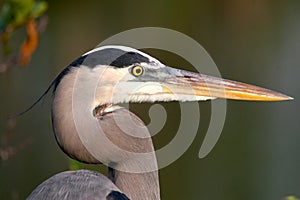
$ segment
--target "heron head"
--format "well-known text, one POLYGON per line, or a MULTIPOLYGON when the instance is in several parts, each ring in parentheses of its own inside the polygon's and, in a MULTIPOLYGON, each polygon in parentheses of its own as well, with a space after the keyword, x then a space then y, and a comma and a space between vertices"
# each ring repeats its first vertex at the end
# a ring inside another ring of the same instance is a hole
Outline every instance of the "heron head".
POLYGON ((119 46, 103 46, 86 53, 71 64, 67 69, 71 71, 75 69, 80 69, 81 78, 77 79, 84 83, 84 87, 93 87, 95 92, 95 105, 124 103, 133 102, 179 101, 198 101, 221 98, 240 100, 267 101, 275 101, 288 100, 293 98, 277 92, 260 87, 235 81, 220 78, 170 67, 163 64, 158 60, 138 50, 129 47, 119 46))

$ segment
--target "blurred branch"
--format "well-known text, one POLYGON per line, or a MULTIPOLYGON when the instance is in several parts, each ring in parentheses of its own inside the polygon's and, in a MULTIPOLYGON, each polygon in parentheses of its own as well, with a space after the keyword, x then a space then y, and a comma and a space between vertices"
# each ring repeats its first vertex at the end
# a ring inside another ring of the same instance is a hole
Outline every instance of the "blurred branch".
POLYGON ((45 1, 25 0, 7 0, 3 5, 0 12, 0 41, 2 45, 2 51, 0 57, 2 61, 0 64, 0 73, 4 73, 10 68, 18 64, 24 66, 28 64, 30 60, 32 54, 37 47, 39 39, 39 35, 46 29, 48 18, 44 14, 47 9, 47 4, 45 1), (13 33, 21 27, 26 27, 26 38, 17 50, 12 50, 9 44, 9 40, 13 33))
POLYGON ((2 134, 1 138, 0 151, 0 161, 5 161, 11 158, 12 157, 18 152, 22 150, 32 143, 33 142, 32 138, 28 138, 23 140, 16 144, 12 146, 9 146, 9 141, 12 135, 14 129, 16 125, 16 120, 14 119, 9 119, 7 122, 7 126, 6 131, 2 134))
MULTIPOLYGON (((48 20, 47 16, 44 14, 47 9, 47 4, 45 1, 29 0, 6 0, 4 4, 1 6, 0 15, 0 41, 1 45, 0 60, 0 74, 5 72, 14 66, 19 65, 24 66, 28 64, 33 53, 37 48, 39 40, 39 35, 46 29, 48 20), (24 40, 16 50, 10 48, 10 39, 14 32, 23 27, 26 27, 26 37, 24 40)), ((8 145, 16 125, 16 119, 9 119, 7 122, 7 126, 6 131, 0 135, 0 163, 9 159, 17 153, 25 148, 33 142, 32 138, 25 139, 13 145, 8 145)))

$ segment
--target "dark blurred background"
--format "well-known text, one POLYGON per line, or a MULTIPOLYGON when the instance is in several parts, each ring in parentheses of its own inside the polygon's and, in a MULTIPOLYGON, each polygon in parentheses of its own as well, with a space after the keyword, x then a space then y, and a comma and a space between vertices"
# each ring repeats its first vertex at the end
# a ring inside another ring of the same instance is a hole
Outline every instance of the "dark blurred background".
MULTIPOLYGON (((15 67, 0 76, 0 135, 7 130, 7 117, 24 109, 37 99, 56 75, 60 71, 73 60, 108 37, 128 29, 147 26, 164 27, 184 33, 196 40, 208 51, 217 65, 223 77, 262 86, 282 92, 295 98, 293 101, 265 103, 261 102, 250 102, 228 101, 226 122, 220 139, 211 153, 203 159, 198 159, 198 152, 206 132, 210 115, 210 102, 199 103, 201 111, 201 127, 194 142, 185 154, 174 163, 160 171, 161 193, 162 199, 244 199, 262 199, 267 200, 282 199, 286 196, 293 195, 300 197, 300 131, 300 102, 300 1, 242 0, 170 1, 98 1, 94 0, 76 1, 48 1, 49 7, 47 12, 49 23, 29 66, 25 68, 15 67)), ((55 141, 52 130, 50 114, 51 98, 47 99, 25 115, 18 118, 10 137, 8 146, 21 146, 9 159, 0 161, 0 199, 24 199, 38 184, 56 173, 69 169, 70 163, 67 157, 59 148, 55 141)), ((184 60, 166 52, 151 50, 151 53, 165 63, 190 70, 195 70, 184 60)), ((172 126, 181 119, 179 115, 168 117, 166 126, 155 139, 155 145, 160 146, 172 138, 172 126)), ((145 121, 149 121, 148 108, 152 105, 132 105, 132 109, 145 121)), ((19 42, 25 31, 21 30, 13 35, 12 44, 19 42)), ((178 103, 163 103, 167 110, 178 110, 178 103)))

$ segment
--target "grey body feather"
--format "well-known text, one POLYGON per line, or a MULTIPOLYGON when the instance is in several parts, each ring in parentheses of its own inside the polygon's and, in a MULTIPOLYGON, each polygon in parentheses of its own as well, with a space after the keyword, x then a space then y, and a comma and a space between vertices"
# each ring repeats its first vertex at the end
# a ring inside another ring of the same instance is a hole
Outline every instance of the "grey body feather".
POLYGON ((69 200, 78 199, 101 200, 113 199, 126 200, 128 199, 107 177, 99 173, 93 171, 85 170, 80 170, 76 171, 70 171, 62 172, 53 176, 42 183, 28 196, 27 200, 46 200, 50 199, 69 200))

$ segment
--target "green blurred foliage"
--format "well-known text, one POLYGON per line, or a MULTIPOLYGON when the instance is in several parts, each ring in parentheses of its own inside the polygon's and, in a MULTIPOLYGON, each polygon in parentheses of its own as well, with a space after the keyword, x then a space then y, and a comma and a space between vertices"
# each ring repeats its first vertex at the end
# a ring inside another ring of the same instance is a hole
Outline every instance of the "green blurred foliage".
POLYGON ((9 28, 14 29, 25 24, 30 19, 35 19, 39 17, 46 11, 48 6, 47 2, 43 1, 27 0, 7 0, 2 7, 0 14, 0 33, 5 31, 9 28))
POLYGON ((5 72, 11 67, 20 64, 23 66, 27 65, 29 62, 32 54, 35 50, 38 44, 39 38, 39 33, 45 29, 48 20, 37 20, 42 16, 43 16, 48 7, 47 1, 23 0, 6 0, 2 6, 0 12, 0 33, 1 49, 0 56, 1 60, 0 65, 0 74, 5 72), (21 27, 26 27, 26 37, 19 47, 11 47, 10 41, 9 41, 13 34, 21 27))
POLYGON ((300 200, 294 196, 289 196, 284 199, 285 200, 300 200))
POLYGON ((83 168, 84 164, 80 162, 70 158, 68 159, 69 161, 69 169, 72 170, 77 170, 83 168))

